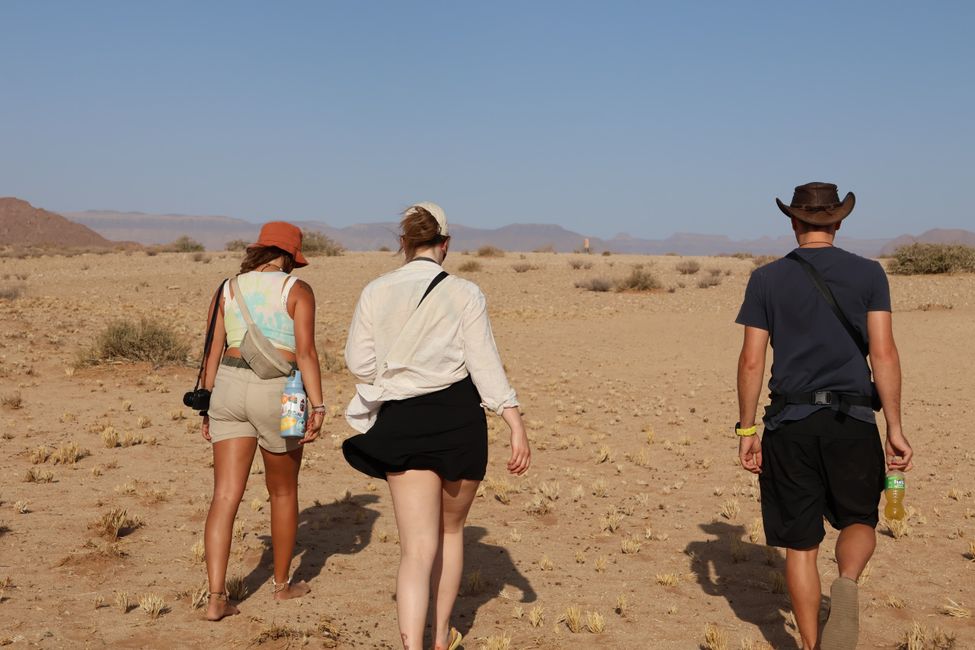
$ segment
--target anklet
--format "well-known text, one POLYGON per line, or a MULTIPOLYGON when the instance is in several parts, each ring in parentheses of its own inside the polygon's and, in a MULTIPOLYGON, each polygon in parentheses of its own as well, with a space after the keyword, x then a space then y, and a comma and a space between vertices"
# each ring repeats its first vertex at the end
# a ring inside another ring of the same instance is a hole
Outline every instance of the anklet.
POLYGON ((273 593, 276 594, 282 592, 290 586, 290 578, 282 583, 277 583, 272 577, 273 593))
POLYGON ((224 591, 220 591, 218 592, 208 592, 208 597, 216 597, 217 600, 227 601, 228 599, 227 593, 224 591))

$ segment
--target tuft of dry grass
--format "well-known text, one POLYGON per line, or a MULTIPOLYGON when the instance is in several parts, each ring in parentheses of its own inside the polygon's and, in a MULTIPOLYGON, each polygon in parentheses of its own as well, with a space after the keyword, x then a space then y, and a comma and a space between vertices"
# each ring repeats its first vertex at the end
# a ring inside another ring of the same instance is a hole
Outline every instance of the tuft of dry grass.
POLYGON ((111 541, 115 541, 121 537, 126 535, 143 526, 143 522, 140 518, 129 516, 124 508, 115 507, 103 514, 100 518, 90 523, 88 527, 97 534, 111 541))
POLYGON ((902 519, 893 519, 891 520, 885 519, 884 522, 893 539, 899 539, 907 536, 911 533, 911 528, 907 522, 907 518, 902 519))
POLYGON ((627 614, 629 606, 627 597, 624 593, 617 596, 616 603, 614 607, 614 612, 618 615, 625 618, 627 614))
POLYGON ((601 634, 605 629, 605 620, 603 616, 597 612, 587 611, 586 614, 586 624, 585 626, 588 631, 593 634, 601 634))
POLYGON ((720 285, 722 280, 720 276, 716 275, 708 275, 700 279, 697 284, 698 288, 705 289, 720 285))
POLYGON ((896 647, 900 650, 954 650, 956 642, 955 636, 936 629, 932 631, 918 622, 913 620, 911 628, 905 632, 901 640, 896 647))
POLYGON ((572 633, 578 633, 582 631, 583 625, 582 612, 578 607, 568 606, 564 611, 560 619, 572 633))
POLYGON ((582 260, 578 259, 570 259, 568 263, 571 269, 576 270, 583 269, 587 270, 592 268, 592 262, 582 260))
POLYGON ((193 592, 191 599, 191 607, 194 609, 198 609, 202 608, 208 604, 209 597, 208 586, 204 585, 193 592))
POLYGON ((30 483, 49 483, 53 481, 54 474, 50 471, 37 467, 32 467, 28 469, 23 481, 30 483))
POLYGON ((970 618, 972 614, 971 610, 964 607, 950 598, 947 598, 945 604, 940 607, 939 612, 944 615, 954 618, 970 618))
POLYGON ((124 591, 115 592, 114 602, 116 607, 121 614, 125 614, 133 608, 128 592, 124 591))
POLYGON ((481 263, 475 260, 467 260, 458 267, 458 271, 462 273, 473 273, 482 271, 483 267, 481 263))
POLYGON ((658 278, 649 270, 641 267, 635 267, 628 275, 617 282, 616 287, 616 291, 653 291, 661 288, 662 285, 658 278))
POLYGON ((634 554, 639 553, 642 544, 634 537, 628 536, 621 540, 621 552, 624 554, 634 554))
POLYGON ((708 622, 704 628, 704 641, 701 647, 706 650, 728 650, 728 642, 726 633, 715 624, 708 622))
POLYGON ((552 560, 548 556, 547 554, 543 554, 543 555, 539 561, 539 568, 543 571, 550 571, 554 570, 555 566, 552 560))
POLYGON ((28 457, 31 463, 36 465, 46 462, 50 457, 52 452, 47 446, 42 445, 33 449, 29 452, 28 457))
POLYGON ((23 404, 23 399, 19 391, 18 391, 0 396, 0 406, 7 409, 14 410, 22 408, 23 404))
POLYGON ((544 608, 540 605, 535 605, 529 610, 528 617, 529 624, 533 627, 537 628, 541 626, 544 621, 544 608))
POLYGON ((100 435, 104 447, 109 449, 119 446, 119 433, 113 426, 106 426, 102 431, 100 435))
POLYGON ((11 284, 9 285, 0 286, 0 300, 5 300, 12 301, 18 299, 23 293, 25 287, 21 284, 11 284))
POLYGON ((722 517, 733 521, 740 513, 741 509, 739 501, 733 498, 723 502, 720 513, 722 517))
POLYGON ((73 442, 61 446, 51 454, 51 459, 54 464, 75 464, 77 461, 90 455, 90 452, 86 449, 81 449, 78 444, 73 442))
POLYGON ((248 594, 248 588, 244 576, 236 573, 235 575, 228 577, 225 582, 228 599, 239 601, 243 599, 248 594))
POLYGON ((192 556, 195 563, 204 563, 206 558, 204 540, 201 538, 196 541, 191 548, 192 556))
POLYGON ((481 646, 482 650, 510 650, 512 641, 510 636, 506 632, 502 632, 500 635, 487 637, 481 646))
POLYGON ((669 573, 665 574, 656 574, 655 577, 657 584, 668 587, 674 587, 678 585, 680 581, 679 575, 675 573, 669 573))
POLYGON ((768 571, 768 578, 767 587, 770 592, 774 594, 786 594, 787 588, 785 578, 782 572, 775 570, 768 571))
POLYGON ((538 269, 538 267, 529 263, 525 262, 520 262, 512 265, 512 269, 517 273, 525 273, 525 272, 538 269))
POLYGON ((170 610, 164 600, 159 596, 153 593, 143 594, 139 599, 139 607, 152 619, 156 619, 163 614, 170 610))

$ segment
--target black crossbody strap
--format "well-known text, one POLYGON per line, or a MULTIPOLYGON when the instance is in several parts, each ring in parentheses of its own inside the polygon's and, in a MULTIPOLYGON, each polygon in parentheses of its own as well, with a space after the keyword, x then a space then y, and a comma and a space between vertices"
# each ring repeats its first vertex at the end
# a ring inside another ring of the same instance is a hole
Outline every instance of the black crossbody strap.
POLYGON ((837 303, 828 285, 812 264, 800 256, 793 250, 785 257, 798 263, 804 269, 828 304, 835 315, 865 358, 869 355, 869 345, 862 335, 854 327, 837 303))
POLYGON ((418 304, 417 307, 418 308, 425 298, 431 293, 433 289, 449 275, 446 271, 441 271, 431 282, 425 291, 418 304))
POLYGON ((220 307, 220 300, 222 295, 223 287, 228 280, 224 279, 219 286, 215 295, 214 303, 214 308, 209 321, 205 341, 203 353, 194 392, 198 389, 201 382, 205 368, 206 361, 208 357, 214 334, 217 313, 220 307))

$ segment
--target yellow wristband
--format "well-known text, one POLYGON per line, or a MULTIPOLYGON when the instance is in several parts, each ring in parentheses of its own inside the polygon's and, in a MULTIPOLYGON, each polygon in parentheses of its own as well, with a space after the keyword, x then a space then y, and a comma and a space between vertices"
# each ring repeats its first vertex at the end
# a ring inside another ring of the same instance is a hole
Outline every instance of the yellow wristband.
POLYGON ((747 428, 740 428, 736 427, 735 430, 736 435, 740 437, 748 437, 753 436, 757 434, 757 424, 747 428))

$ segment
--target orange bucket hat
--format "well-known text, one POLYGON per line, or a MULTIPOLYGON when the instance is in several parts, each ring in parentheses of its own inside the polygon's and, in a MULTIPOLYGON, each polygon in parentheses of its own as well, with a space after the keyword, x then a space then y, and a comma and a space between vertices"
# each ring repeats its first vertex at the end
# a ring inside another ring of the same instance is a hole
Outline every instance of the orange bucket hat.
POLYGON ((305 267, 308 263, 301 251, 302 232, 299 228, 287 222, 275 221, 266 223, 262 226, 258 241, 248 246, 248 249, 264 246, 273 246, 291 254, 294 258, 296 267, 305 267))

